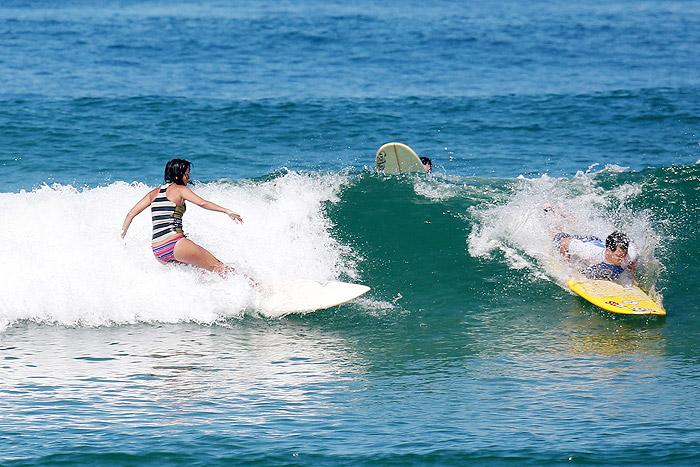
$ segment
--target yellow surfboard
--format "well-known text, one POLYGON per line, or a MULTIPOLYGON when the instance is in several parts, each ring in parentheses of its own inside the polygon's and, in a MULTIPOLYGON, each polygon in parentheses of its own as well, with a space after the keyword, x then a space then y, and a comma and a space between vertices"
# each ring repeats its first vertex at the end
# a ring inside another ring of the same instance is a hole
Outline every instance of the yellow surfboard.
POLYGON ((376 170, 384 173, 393 175, 410 172, 426 172, 426 170, 416 153, 408 146, 402 143, 387 143, 380 147, 375 156, 375 166, 376 170))
POLYGON ((666 311, 662 305, 658 304, 648 295, 638 287, 631 285, 622 285, 608 280, 578 279, 569 279, 567 284, 571 290, 591 303, 605 310, 615 313, 631 315, 666 315, 666 311))

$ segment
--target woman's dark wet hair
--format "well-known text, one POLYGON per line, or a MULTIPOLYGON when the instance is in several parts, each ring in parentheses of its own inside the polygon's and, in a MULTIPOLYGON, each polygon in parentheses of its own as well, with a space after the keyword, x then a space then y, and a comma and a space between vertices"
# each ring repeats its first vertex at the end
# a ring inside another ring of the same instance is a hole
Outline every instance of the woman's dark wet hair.
POLYGON ((191 164, 189 161, 182 159, 171 159, 166 165, 164 178, 166 183, 174 183, 178 185, 187 185, 183 182, 183 178, 187 170, 191 168, 191 164))
POLYGON ((625 250, 628 250, 630 241, 626 234, 619 231, 615 231, 606 238, 606 247, 615 252, 618 246, 625 250))

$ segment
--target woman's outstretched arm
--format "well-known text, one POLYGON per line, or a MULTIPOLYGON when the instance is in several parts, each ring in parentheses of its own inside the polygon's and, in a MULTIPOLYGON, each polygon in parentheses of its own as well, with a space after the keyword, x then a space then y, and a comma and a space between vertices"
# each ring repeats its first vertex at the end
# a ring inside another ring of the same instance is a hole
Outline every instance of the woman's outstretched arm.
POLYGON ((242 217, 237 213, 231 210, 218 205, 210 201, 204 199, 197 195, 185 186, 178 186, 178 194, 183 199, 191 202, 203 208, 214 211, 226 213, 231 219, 239 223, 243 223, 242 217))
POLYGON ((156 197, 160 188, 160 186, 151 191, 134 206, 127 214, 122 227, 121 237, 124 238, 131 223, 134 217, 138 215, 150 205, 156 197))

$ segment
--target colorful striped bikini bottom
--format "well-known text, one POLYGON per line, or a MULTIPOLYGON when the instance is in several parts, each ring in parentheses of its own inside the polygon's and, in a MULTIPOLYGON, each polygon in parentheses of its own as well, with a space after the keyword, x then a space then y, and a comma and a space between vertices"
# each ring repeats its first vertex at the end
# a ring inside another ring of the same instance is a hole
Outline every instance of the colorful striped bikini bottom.
POLYGON ((185 237, 184 235, 180 235, 173 238, 165 243, 152 247, 154 255, 161 261, 168 263, 176 261, 174 257, 174 249, 177 242, 185 237))

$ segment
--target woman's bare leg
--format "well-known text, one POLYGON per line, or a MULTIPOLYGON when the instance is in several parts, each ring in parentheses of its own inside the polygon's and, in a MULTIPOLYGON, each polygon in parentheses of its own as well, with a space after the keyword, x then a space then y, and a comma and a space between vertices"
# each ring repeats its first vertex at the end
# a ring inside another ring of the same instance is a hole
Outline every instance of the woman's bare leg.
POLYGON ((233 272, 232 268, 226 265, 217 259, 207 250, 186 238, 184 238, 176 243, 174 250, 174 257, 177 261, 189 264, 211 271, 216 272, 225 277, 228 273, 233 272))

